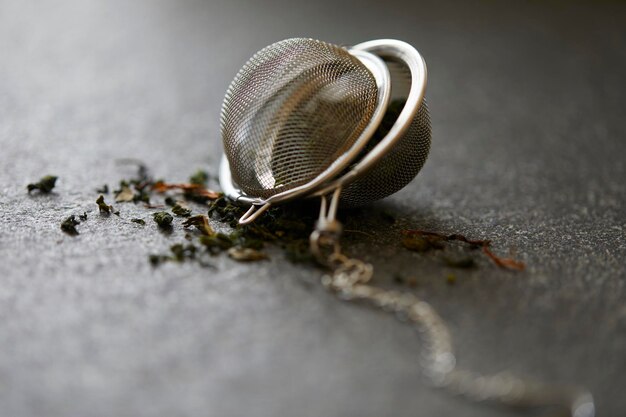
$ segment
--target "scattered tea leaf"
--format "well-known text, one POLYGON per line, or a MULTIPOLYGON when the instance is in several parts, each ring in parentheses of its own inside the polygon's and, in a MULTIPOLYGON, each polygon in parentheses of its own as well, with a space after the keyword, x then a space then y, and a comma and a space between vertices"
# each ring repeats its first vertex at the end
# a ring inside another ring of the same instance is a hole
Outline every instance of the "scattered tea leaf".
POLYGON ((29 195, 32 191, 37 190, 41 193, 45 194, 50 193, 55 186, 56 180, 59 178, 56 176, 48 175, 41 178, 39 182, 27 184, 27 188, 29 195))
POLYGON ((172 257, 165 255, 160 255, 152 254, 150 255, 149 256, 149 261, 151 265, 155 267, 160 265, 172 259, 170 258, 172 257))
POLYGON ((209 175, 206 171, 202 170, 197 170, 189 179, 189 183, 203 186, 207 186, 206 185, 209 179, 209 175))
POLYGON ((211 236, 215 233, 209 223, 207 216, 203 215, 197 215, 187 219, 183 224, 183 227, 187 228, 190 227, 195 226, 202 234, 207 236, 211 236))
POLYGON ((135 194, 131 189, 130 187, 125 185, 119 191, 116 195, 115 198, 115 202, 127 202, 134 201, 135 195, 135 194))
POLYGON ((135 218, 131 219, 131 222, 139 224, 143 226, 147 225, 146 224, 146 222, 142 219, 138 218, 135 218))
POLYGON ((491 240, 475 240, 469 239, 462 235, 458 234, 447 235, 420 230, 406 230, 402 232, 404 236, 402 241, 403 245, 409 249, 423 252, 432 249, 443 249, 443 242, 458 241, 468 244, 473 249, 481 248, 483 253, 495 264, 501 268, 519 270, 525 270, 525 263, 508 258, 502 258, 497 256, 490 250, 491 240), (435 246, 440 244, 440 248, 435 246), (408 246, 406 242, 409 242, 408 246), (428 243, 423 243, 425 241, 428 243))
POLYGON ((79 215, 79 219, 82 221, 86 221, 88 217, 86 212, 85 212, 81 215, 79 215))
POLYGON ((236 227, 238 223, 238 219, 243 215, 245 211, 242 207, 232 204, 230 200, 222 196, 217 199, 211 203, 208 212, 209 217, 213 218, 220 221, 228 223, 233 227, 236 227))
POLYGON ((426 235, 408 235, 403 237, 402 242, 403 246, 408 249, 417 252, 426 252, 432 250, 440 250, 444 248, 443 241, 445 240, 438 236, 426 235))
POLYGON ((166 262, 178 262, 193 261, 203 267, 214 267, 207 260, 199 250, 193 243, 182 244, 181 242, 170 246, 170 254, 165 255, 163 254, 158 255, 156 254, 149 255, 149 260, 152 265, 156 267, 166 262))
POLYGON ((203 185, 188 183, 173 184, 160 181, 152 185, 153 190, 159 193, 163 193, 169 190, 180 190, 184 192, 184 195, 187 199, 201 203, 205 203, 210 200, 214 200, 222 196, 222 193, 207 189, 203 185))
POLYGON ((97 193, 102 194, 108 194, 109 192, 109 186, 106 184, 103 185, 103 186, 97 189, 96 190, 97 193))
POLYGON ((171 228, 171 223, 172 225, 173 218, 169 213, 162 211, 153 214, 153 218, 160 228, 164 229, 171 228))
POLYGON ((203 245, 210 253, 215 254, 229 249, 234 246, 233 242, 229 236, 222 233, 216 233, 212 235, 204 235, 199 237, 199 243, 203 245))
POLYGON ((61 223, 61 230, 69 235, 74 236, 78 235, 79 233, 76 228, 76 226, 81 223, 76 219, 75 215, 72 215, 67 218, 61 223))
POLYGON ((187 217, 191 216, 192 212, 193 211, 189 208, 178 203, 173 206, 171 210, 175 215, 183 217, 187 217))
POLYGON ((172 251, 173 259, 179 262, 182 262, 187 259, 194 259, 196 254, 197 248, 192 244, 190 243, 185 245, 183 244, 175 244, 170 247, 171 253, 172 251))
POLYGON ((249 248, 234 247, 228 250, 228 256, 237 261, 246 262, 251 262, 255 261, 264 260, 268 258, 266 254, 258 250, 249 248))
POLYGON ((100 195, 96 201, 97 206, 98 205, 100 213, 102 214, 106 214, 108 215, 112 213, 119 216, 119 211, 114 209, 112 205, 107 205, 105 201, 104 200, 104 196, 100 195))

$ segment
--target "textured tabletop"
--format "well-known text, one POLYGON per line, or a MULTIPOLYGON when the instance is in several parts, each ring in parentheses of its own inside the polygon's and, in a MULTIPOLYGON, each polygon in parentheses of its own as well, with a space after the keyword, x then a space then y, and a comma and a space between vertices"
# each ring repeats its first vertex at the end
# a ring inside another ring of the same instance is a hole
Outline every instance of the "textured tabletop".
POLYGON ((349 215, 354 233, 346 233, 345 250, 375 264, 377 285, 411 291, 430 302, 450 324, 460 365, 482 372, 510 371, 537 379, 586 385, 595 395, 599 416, 621 416, 626 408, 626 133, 626 31, 624 3, 606 2, 590 5, 556 2, 496 3, 293 1, 44 1, 0 0, 0 416, 127 416, 304 417, 513 416, 511 410, 470 403, 428 386, 418 370, 420 339, 413 330, 380 311, 341 302, 320 285, 321 270, 312 265, 289 263, 280 250, 270 249, 270 261, 242 264, 223 256, 215 257, 213 270, 190 263, 149 266, 148 254, 161 252, 184 237, 177 218, 173 234, 159 233, 151 220, 143 229, 129 219, 148 216, 142 205, 122 204, 120 218, 98 216, 95 189, 106 182, 112 186, 133 171, 114 162, 129 157, 142 159, 157 176, 182 182, 199 167, 216 174, 221 148, 218 130, 220 104, 229 82, 246 59, 261 47, 287 37, 306 36, 346 45, 378 38, 397 38, 413 44, 425 57, 429 71, 428 95, 433 127, 432 151, 423 170, 409 186, 388 199, 349 215), (402 229, 423 229, 493 240, 493 249, 504 256, 511 251, 528 266, 524 272, 507 272, 484 260, 474 269, 453 270, 430 255, 407 251, 399 243, 402 229), (51 195, 26 195, 26 184, 46 174, 60 176, 51 195), (85 211, 89 217, 73 238, 58 228, 64 217, 85 211), (412 276, 414 287, 398 284, 396 276, 412 276), (457 276, 455 286, 446 281, 450 272, 457 276))

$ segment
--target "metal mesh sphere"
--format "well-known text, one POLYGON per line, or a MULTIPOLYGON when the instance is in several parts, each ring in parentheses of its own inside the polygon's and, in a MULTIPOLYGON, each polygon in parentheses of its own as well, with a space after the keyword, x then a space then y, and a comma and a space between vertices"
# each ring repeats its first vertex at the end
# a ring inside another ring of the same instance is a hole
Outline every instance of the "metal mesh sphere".
POLYGON ((429 113, 426 101, 423 101, 407 132, 391 150, 385 155, 366 173, 344 188, 341 195, 341 202, 343 207, 351 207, 360 206, 386 197, 405 187, 419 173, 425 162, 429 152, 431 140, 431 130, 429 113))
POLYGON ((277 42, 256 53, 240 70, 228 89, 221 111, 221 132, 233 179, 246 194, 256 197, 267 198, 284 191, 309 183, 333 163, 353 145, 370 120, 377 106, 377 86, 375 78, 361 62, 341 47, 311 39, 296 38, 277 42))

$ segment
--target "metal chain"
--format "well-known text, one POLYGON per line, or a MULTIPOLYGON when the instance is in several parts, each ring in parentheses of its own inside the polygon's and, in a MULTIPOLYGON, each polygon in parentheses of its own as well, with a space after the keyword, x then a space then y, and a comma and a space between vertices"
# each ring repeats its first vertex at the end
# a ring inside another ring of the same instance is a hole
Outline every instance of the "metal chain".
POLYGON ((384 289, 370 284, 373 274, 373 266, 358 259, 349 258, 342 253, 339 238, 341 234, 341 227, 335 216, 340 189, 335 192, 329 211, 326 210, 326 198, 322 197, 322 204, 320 216, 316 229, 311 236, 311 250, 321 264, 329 268, 331 272, 322 277, 322 285, 343 300, 366 302, 385 311, 393 313, 402 321, 407 321, 416 327, 421 337, 423 345, 420 364, 427 378, 435 385, 478 402, 487 401, 521 407, 555 406, 555 416, 592 417, 596 414, 592 395, 587 390, 578 387, 553 385, 517 377, 506 371, 492 375, 484 375, 457 367, 451 336, 446 323, 431 305, 411 293, 384 289))

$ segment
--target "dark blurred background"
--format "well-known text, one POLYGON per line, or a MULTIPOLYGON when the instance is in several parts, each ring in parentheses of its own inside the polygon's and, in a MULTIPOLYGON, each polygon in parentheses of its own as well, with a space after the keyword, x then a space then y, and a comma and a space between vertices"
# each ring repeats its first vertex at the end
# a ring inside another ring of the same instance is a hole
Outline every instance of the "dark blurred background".
POLYGON ((319 269, 289 263, 277 252, 267 263, 243 265, 217 257, 215 271, 188 264, 150 268, 146 255, 165 249, 184 234, 177 228, 171 237, 157 233, 152 223, 142 230, 125 220, 146 214, 140 206, 123 205, 121 220, 98 218, 94 188, 129 175, 113 161, 126 157, 141 158, 158 176, 181 182, 198 167, 216 173, 221 149, 218 120, 222 97, 235 72, 259 48, 288 37, 312 37, 346 46, 375 38, 397 38, 413 44, 425 57, 429 72, 428 96, 433 126, 433 145, 425 168, 410 186, 388 199, 353 215, 353 223, 368 234, 346 236, 346 249, 375 264, 377 284, 393 287, 396 274, 417 278, 416 293, 431 302, 449 322, 462 366, 485 372, 506 370, 540 379, 586 385, 596 397, 599 416, 621 416, 626 408, 626 316, 625 291, 626 230, 625 141, 626 7, 623 2, 349 1, 54 1, 0 1, 0 414, 10 416, 395 416, 512 416, 520 413, 469 403, 427 386, 417 367, 419 340, 413 331, 383 314, 339 302, 319 286, 319 269), (485 262, 473 270, 459 271, 456 285, 445 284, 449 268, 428 257, 403 250, 398 241, 401 229, 419 228, 491 239, 501 255, 511 250, 528 265, 524 273, 507 273, 485 262), (28 198, 24 185, 49 173, 60 176, 54 195, 28 198), (62 234, 57 225, 67 215, 84 211, 92 216, 75 239, 62 234), (391 226, 380 220, 389 212, 398 220, 391 226))

